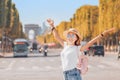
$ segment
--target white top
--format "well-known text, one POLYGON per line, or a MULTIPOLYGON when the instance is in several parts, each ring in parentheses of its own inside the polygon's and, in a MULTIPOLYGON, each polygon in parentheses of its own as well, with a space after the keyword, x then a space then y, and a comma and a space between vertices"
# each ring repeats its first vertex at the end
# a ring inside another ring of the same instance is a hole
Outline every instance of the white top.
POLYGON ((78 60, 78 55, 80 51, 81 46, 67 45, 66 41, 64 44, 64 48, 62 52, 61 53, 61 58, 63 71, 71 70, 72 69, 76 68, 78 60))

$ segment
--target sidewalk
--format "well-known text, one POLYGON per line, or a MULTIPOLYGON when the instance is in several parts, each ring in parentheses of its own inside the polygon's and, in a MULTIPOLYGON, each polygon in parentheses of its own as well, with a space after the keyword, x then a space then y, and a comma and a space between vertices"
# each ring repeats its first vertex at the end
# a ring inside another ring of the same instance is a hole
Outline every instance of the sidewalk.
POLYGON ((112 51, 106 51, 105 54, 118 54, 118 52, 112 51))
POLYGON ((11 51, 10 53, 6 52, 3 54, 1 51, 0 53, 0 58, 5 57, 13 56, 13 53, 11 51))

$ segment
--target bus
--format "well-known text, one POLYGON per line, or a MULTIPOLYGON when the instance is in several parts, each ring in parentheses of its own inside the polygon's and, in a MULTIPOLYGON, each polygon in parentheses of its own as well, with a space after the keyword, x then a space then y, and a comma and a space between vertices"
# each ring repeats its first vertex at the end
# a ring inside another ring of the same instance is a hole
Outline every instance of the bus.
POLYGON ((29 52, 28 47, 29 45, 27 40, 25 39, 15 39, 14 42, 13 49, 13 53, 14 57, 22 57, 20 56, 24 57, 27 57, 29 52))

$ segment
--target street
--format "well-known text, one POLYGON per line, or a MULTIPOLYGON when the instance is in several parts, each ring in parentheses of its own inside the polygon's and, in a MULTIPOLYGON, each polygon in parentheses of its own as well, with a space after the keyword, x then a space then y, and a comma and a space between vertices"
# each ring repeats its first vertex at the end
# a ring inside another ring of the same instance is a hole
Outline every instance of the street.
MULTIPOLYGON (((62 68, 61 66, 60 53, 61 49, 52 49, 51 51, 50 49, 47 57, 42 56, 44 55, 42 54, 37 53, 35 54, 29 54, 29 56, 27 58, 23 57, 13 58, 12 55, 7 56, 4 58, 0 58, 0 80, 63 80, 62 68)), ((96 57, 89 56, 89 66, 88 73, 86 75, 82 75, 83 80, 120 80, 120 60, 117 60, 117 54, 109 52, 106 52, 105 56, 104 57, 100 56, 101 57, 95 56, 96 57)))

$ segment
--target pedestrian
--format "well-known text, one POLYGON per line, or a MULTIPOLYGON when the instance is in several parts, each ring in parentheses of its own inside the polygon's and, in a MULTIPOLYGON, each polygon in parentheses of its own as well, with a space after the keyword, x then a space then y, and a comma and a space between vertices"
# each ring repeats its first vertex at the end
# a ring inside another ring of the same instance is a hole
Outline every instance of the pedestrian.
POLYGON ((113 31, 115 29, 113 28, 112 28, 108 30, 106 30, 102 33, 87 43, 87 44, 83 46, 82 47, 80 43, 82 39, 79 33, 75 28, 69 28, 71 29, 67 30, 64 32, 65 40, 63 40, 59 35, 57 31, 54 26, 54 21, 50 19, 47 19, 48 24, 49 23, 52 28, 52 32, 55 38, 63 47, 63 49, 60 55, 61 55, 61 59, 62 63, 63 72, 65 80, 82 80, 80 71, 75 67, 77 67, 79 52, 83 52, 85 50, 90 46, 92 45, 98 40, 103 37, 108 33, 113 31))

